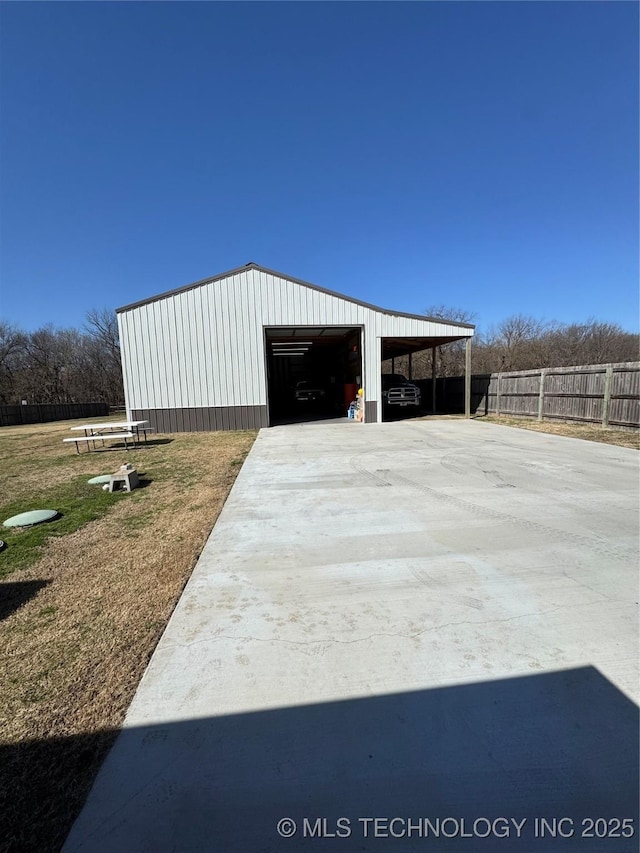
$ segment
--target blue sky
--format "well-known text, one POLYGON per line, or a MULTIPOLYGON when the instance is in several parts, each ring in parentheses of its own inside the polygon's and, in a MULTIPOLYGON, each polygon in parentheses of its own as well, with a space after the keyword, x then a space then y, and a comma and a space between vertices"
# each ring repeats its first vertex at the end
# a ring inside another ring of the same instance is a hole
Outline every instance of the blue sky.
POLYGON ((481 329, 517 312, 567 322, 592 316, 638 330, 638 6, 634 3, 149 3, 95 3, 3 3, 1 7, 0 192, 0 313, 25 330, 47 323, 62 327, 81 325, 87 309, 122 305, 252 261, 384 307, 417 313, 440 302, 474 311, 481 329))

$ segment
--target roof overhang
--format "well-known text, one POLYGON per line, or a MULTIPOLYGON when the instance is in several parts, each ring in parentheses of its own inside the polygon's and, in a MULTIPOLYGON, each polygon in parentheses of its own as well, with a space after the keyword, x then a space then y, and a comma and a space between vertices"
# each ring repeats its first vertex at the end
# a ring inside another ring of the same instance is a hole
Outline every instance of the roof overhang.
POLYGON ((386 337, 382 339, 382 360, 394 358, 433 348, 460 340, 469 339, 469 334, 453 337, 397 338, 392 338, 386 337))

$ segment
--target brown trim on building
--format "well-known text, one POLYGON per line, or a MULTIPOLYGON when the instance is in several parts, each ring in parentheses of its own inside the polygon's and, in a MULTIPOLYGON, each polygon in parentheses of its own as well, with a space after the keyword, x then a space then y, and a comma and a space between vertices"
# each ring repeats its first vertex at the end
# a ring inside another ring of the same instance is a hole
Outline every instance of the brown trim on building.
POLYGON ((131 415, 133 420, 147 420, 151 428, 157 433, 257 429, 268 426, 267 406, 236 406, 229 407, 178 408, 174 409, 133 409, 131 415))
POLYGON ((167 291, 152 297, 129 304, 116 309, 116 313, 122 313, 196 288, 252 269, 281 278, 311 289, 383 314, 420 320, 475 330, 475 325, 456 322, 441 318, 431 318, 426 316, 385 309, 327 289, 303 280, 258 265, 254 263, 250 263, 244 266, 167 291))
POLYGON ((377 423, 377 401, 365 401, 365 423, 377 423))

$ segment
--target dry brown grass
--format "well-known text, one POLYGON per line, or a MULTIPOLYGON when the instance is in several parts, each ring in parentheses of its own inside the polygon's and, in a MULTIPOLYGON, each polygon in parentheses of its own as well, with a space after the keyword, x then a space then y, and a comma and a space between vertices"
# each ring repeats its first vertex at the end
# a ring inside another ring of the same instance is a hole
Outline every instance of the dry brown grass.
POLYGON ((540 421, 504 416, 487 415, 475 418, 476 420, 552 434, 578 438, 640 450, 640 430, 606 428, 597 425, 559 421, 540 421))
POLYGON ((68 423, 19 427, 0 431, 0 452, 12 462, 0 472, 0 493, 29 499, 44 482, 64 482, 81 474, 89 476, 113 471, 127 458, 148 481, 147 487, 122 496, 105 516, 60 539, 49 539, 35 565, 9 575, 0 585, 17 583, 36 594, 0 622, 0 791, 7 791, 5 802, 0 802, 0 850, 58 850, 126 711, 148 661, 254 439, 254 432, 225 432, 175 435, 170 443, 160 443, 170 437, 158 436, 151 445, 127 454, 121 451, 75 454, 74 448, 60 442, 68 434, 68 423))

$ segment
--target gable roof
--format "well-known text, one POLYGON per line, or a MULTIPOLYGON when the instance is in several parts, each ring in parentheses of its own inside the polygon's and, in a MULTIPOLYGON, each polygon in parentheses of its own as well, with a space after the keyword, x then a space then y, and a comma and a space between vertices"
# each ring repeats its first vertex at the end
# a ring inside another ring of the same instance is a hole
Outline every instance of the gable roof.
POLYGON ((274 270, 263 267, 253 262, 249 262, 244 266, 167 291, 146 299, 131 303, 116 309, 116 313, 120 313, 176 295, 252 269, 295 283, 302 286, 375 311, 386 315, 410 318, 469 329, 475 329, 475 325, 441 318, 433 318, 422 315, 390 310, 365 302, 274 270))

